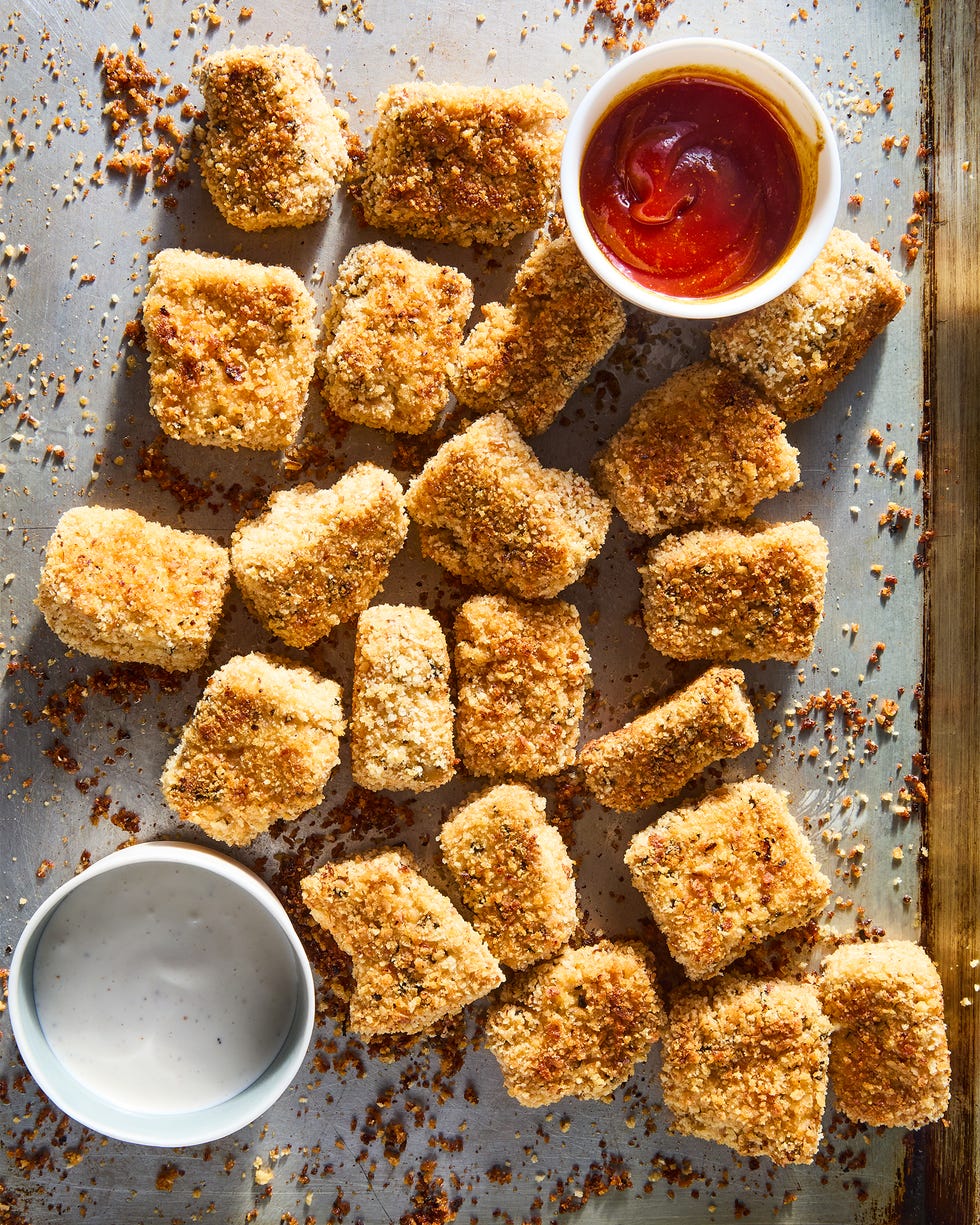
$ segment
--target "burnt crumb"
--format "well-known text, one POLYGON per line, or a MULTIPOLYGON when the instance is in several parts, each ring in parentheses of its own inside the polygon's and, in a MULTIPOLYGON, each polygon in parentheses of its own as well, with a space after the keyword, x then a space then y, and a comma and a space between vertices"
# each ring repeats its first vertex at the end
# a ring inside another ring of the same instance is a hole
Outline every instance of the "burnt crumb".
POLYGON ((432 1161, 424 1161, 413 1176, 408 1176, 406 1182, 414 1188, 411 1199, 412 1209, 399 1218, 399 1225, 444 1225, 456 1219, 462 1199, 450 1200, 444 1188, 444 1180, 435 1174, 436 1163, 432 1161))
POLYGON ((178 1178, 183 1176, 184 1172, 179 1167, 172 1163, 164 1163, 160 1168, 157 1174, 155 1182, 156 1187, 159 1191, 166 1192, 172 1192, 178 1178))
POLYGON ((612 35, 602 36, 602 46, 607 50, 640 50, 645 44, 643 37, 633 37, 637 20, 651 30, 673 0, 635 0, 631 16, 629 3, 618 0, 595 0, 583 30, 583 36, 596 40, 600 37, 596 32, 596 15, 607 18, 612 28, 612 35))

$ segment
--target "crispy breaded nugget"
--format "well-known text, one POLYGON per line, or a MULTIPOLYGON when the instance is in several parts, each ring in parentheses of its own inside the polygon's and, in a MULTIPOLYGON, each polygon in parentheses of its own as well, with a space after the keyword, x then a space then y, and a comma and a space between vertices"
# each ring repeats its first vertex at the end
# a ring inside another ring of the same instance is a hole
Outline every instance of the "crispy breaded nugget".
POLYGON ((523 784, 502 784, 489 789, 458 808, 444 824, 438 836, 444 860, 457 881, 466 907, 473 913, 473 923, 498 961, 518 971, 558 953, 567 943, 577 924, 576 895, 573 865, 559 831, 547 823, 545 799, 523 784))
POLYGON ((665 1103, 674 1115, 673 1131, 720 1142, 747 1156, 766 1155, 777 1165, 813 1162, 821 1139, 821 1121, 826 1097, 830 1023, 821 1009, 815 988, 808 984, 727 974, 705 985, 680 988, 673 997, 663 1047, 662 1084, 665 1103))
POLYGON ((564 134, 555 124, 567 114, 567 105, 554 89, 522 85, 506 89, 450 84, 411 83, 390 88, 377 99, 377 120, 358 181, 352 187, 368 223, 406 235, 467 246, 477 242, 504 246, 517 235, 537 228, 545 222, 556 190, 564 134))
POLYGON ((132 510, 84 506, 63 513, 48 544, 36 602, 50 628, 72 649, 119 662, 139 662, 177 671, 191 671, 203 663, 229 588, 228 551, 207 537, 148 521, 132 510))
POLYGON ((554 960, 536 967, 517 980, 507 995, 511 1001, 492 1006, 486 1024, 486 1045, 500 1063, 507 1092, 525 1106, 548 1105, 570 1095, 582 1099, 605 1099, 630 1076, 636 1063, 643 1061, 663 1031, 665 1016, 657 990, 652 955, 641 945, 628 942, 603 940, 594 945, 567 950, 554 960))
POLYGON ((342 418, 369 426, 412 434, 424 433, 443 409, 449 397, 449 374, 458 356, 465 324, 472 309, 472 287, 468 278, 453 268, 423 263, 404 250, 379 242, 355 247, 341 263, 324 319, 323 340, 316 368, 324 381, 324 397, 331 410, 342 418))
POLYGON ((453 743, 453 708, 449 691, 450 665, 446 639, 436 619, 423 608, 381 605, 362 611, 358 621, 355 651, 351 727, 352 770, 355 783, 370 790, 390 789, 423 792, 446 783, 456 770, 453 743))
POLYGON ((673 528, 749 518, 757 503, 793 486, 799 480, 798 451, 785 440, 783 423, 743 378, 707 360, 676 372, 665 383, 644 395, 634 406, 629 418, 592 462, 596 487, 608 497, 634 531, 655 536, 673 528))
POLYGON ((303 898, 315 921, 328 930, 342 950, 352 957, 355 986, 350 1003, 350 1028, 365 1038, 382 1033, 414 1033, 428 1028, 491 991, 504 980, 498 964, 474 928, 461 917, 447 898, 425 880, 407 848, 396 848, 327 865, 301 882, 303 898))
POLYGON ((368 463, 357 464, 326 491, 309 484, 272 493, 265 511, 255 519, 241 521, 232 537, 231 561, 234 578, 252 614, 289 646, 306 647, 329 633, 338 623, 354 619, 378 593, 407 534, 408 523, 401 486, 392 473, 368 463))
POLYGON ((290 269, 167 248, 152 259, 142 315, 149 357, 150 409, 167 435, 192 444, 277 451, 291 445, 299 428, 314 367, 315 302, 297 275, 290 269))
POLYGON ((872 342, 906 302, 905 286, 884 258, 853 233, 835 228, 814 265, 796 284, 768 304, 716 324, 709 339, 713 359, 733 369, 758 387, 765 400, 789 422, 812 414, 862 358, 872 342))
POLYGON ((759 741, 752 708, 743 693, 744 673, 733 668, 713 667, 689 684, 625 726, 587 743, 582 749, 579 758, 587 787, 599 802, 618 811, 631 812, 670 798, 697 774, 716 761, 736 756, 759 741))
POLYGON ((322 74, 316 59, 303 48, 289 47, 235 46, 207 58, 200 68, 200 82, 207 113, 207 125, 200 153, 201 176, 224 220, 244 230, 254 231, 281 226, 301 227, 323 218, 350 165, 346 112, 329 104, 322 91, 322 74))
POLYGON ((830 1072, 838 1106, 852 1120, 878 1126, 917 1128, 942 1117, 949 1103, 950 1059, 944 1014, 942 986, 938 971, 923 948, 905 940, 890 940, 875 944, 856 944, 843 946, 825 959, 819 989, 823 1006, 834 1027, 831 1043, 830 1072))
POLYGON ((419 526, 420 544, 425 555, 466 581, 493 590, 502 589, 525 599, 550 598, 581 577, 588 562, 600 552, 612 514, 607 503, 596 495, 587 481, 576 473, 544 468, 512 424, 498 413, 480 419, 442 445, 411 484, 405 499, 410 514, 419 526))
POLYGON ((677 659, 760 660, 773 659, 796 661, 810 654, 822 618, 827 562, 827 543, 813 522, 804 521, 770 524, 759 522, 669 536, 649 550, 646 567, 642 567, 644 623, 651 643, 659 652, 677 659))
POLYGON ((550 425, 578 386, 624 332, 625 314, 621 301, 594 276, 567 232, 555 239, 542 238, 520 268, 506 304, 492 303, 482 306, 483 320, 467 335, 451 385, 460 403, 481 413, 501 411, 525 434, 536 434, 550 425))
POLYGON ((591 679, 590 656, 582 635, 577 609, 561 600, 532 605, 503 596, 476 596, 464 602, 455 619, 455 662, 458 692, 457 747, 468 771, 476 775, 521 775, 532 778, 555 774, 575 760, 585 693, 591 679))
POLYGON ((291 820, 321 803, 325 784, 339 761, 339 737, 344 733, 340 686, 303 666, 284 659, 255 653, 233 658, 211 676, 174 753, 167 762, 162 777, 163 796, 170 808, 181 818, 197 825, 209 836, 237 846, 245 846, 279 819, 291 820))
POLYGON ((693 979, 710 978, 761 941, 809 921, 821 911, 831 889, 800 826, 790 812, 784 796, 759 778, 720 787, 695 805, 678 808, 633 837, 625 857, 635 887, 642 894, 667 941, 671 953, 693 979))

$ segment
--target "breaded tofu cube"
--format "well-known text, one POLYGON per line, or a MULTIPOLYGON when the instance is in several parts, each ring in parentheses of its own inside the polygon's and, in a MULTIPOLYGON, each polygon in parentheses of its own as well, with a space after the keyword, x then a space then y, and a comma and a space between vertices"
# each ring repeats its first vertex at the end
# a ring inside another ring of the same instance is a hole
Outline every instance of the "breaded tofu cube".
POLYGON ((152 259, 142 315, 149 358, 150 408, 165 433, 189 444, 277 451, 291 445, 299 429, 314 368, 315 302, 297 275, 290 269, 167 248, 152 259))
POLYGON ((176 671, 193 671, 203 663, 220 617, 229 587, 229 552, 208 537, 148 521, 133 510, 83 506, 63 513, 47 546, 36 602, 50 628, 72 649, 118 662, 138 662, 176 671))
POLYGON ((445 406, 449 396, 449 375, 458 356, 465 324, 472 309, 472 285, 468 278, 453 268, 422 262, 404 250, 379 242, 355 247, 341 263, 324 319, 323 339, 316 367, 324 383, 323 394, 330 409, 341 418, 376 428, 411 434, 425 433, 445 406))
POLYGON ((352 766, 354 783, 370 790, 407 790, 422 792, 440 786, 454 775, 453 728, 454 713, 450 693, 450 661, 444 633, 436 620, 425 608, 379 605, 361 612, 356 632, 351 725, 352 766))
POLYGON ((736 371, 757 387, 765 400, 789 422, 811 415, 865 354, 872 342, 901 309, 906 299, 905 286, 885 258, 852 232, 834 228, 816 263, 797 283, 774 300, 754 310, 715 324, 710 337, 710 353, 716 361, 736 371))
POLYGON ((557 185, 564 134, 555 124, 566 116, 567 104, 553 88, 524 85, 503 89, 457 84, 412 83, 391 87, 377 99, 377 119, 359 178, 352 188, 368 224, 414 237, 469 246, 476 243, 504 246, 519 234, 539 228, 549 215, 557 185))
POLYGON ((503 590, 523 599, 551 598, 582 576, 589 561, 600 552, 612 514, 609 506, 579 474, 544 468, 511 423, 500 414, 490 414, 443 444, 410 485, 405 502, 417 525, 424 554, 465 581, 492 590, 503 590))
POLYGON ((215 204, 227 222, 247 231, 308 225, 325 217, 335 194, 348 172, 350 161, 346 112, 329 104, 322 90, 322 73, 314 55, 299 47, 235 46, 207 58, 200 68, 200 83, 208 118, 200 155, 202 178, 215 204))
POLYGON ((652 955, 643 946, 631 942, 603 940, 591 946, 567 950, 554 960, 533 968, 509 987, 506 1000, 490 1008, 485 1033, 486 1045, 500 1063, 507 1092, 525 1107, 549 1105, 569 1096, 587 1100, 604 1099, 625 1082, 662 1034, 666 1017, 657 989, 652 955))
POLYGON ((309 484, 272 493, 265 511, 253 520, 241 520, 232 538, 231 561, 234 578, 251 612, 271 632, 292 647, 306 647, 328 634, 339 622, 353 620, 377 594, 408 532, 402 487, 392 473, 368 463, 357 464, 327 490, 309 484))
POLYGON ((695 680, 625 726, 587 743, 578 757, 589 791, 604 806, 626 813, 661 802, 676 794, 687 782, 716 761, 735 756, 758 743, 758 733, 752 708, 743 692, 744 673, 734 668, 712 667, 695 680))
POLYGON ((830 893, 830 883, 820 870, 809 843, 781 793, 759 778, 754 778, 715 789, 697 805, 677 808, 634 836, 624 857, 635 887, 642 894, 668 944, 670 952, 692 979, 710 978, 764 939, 808 922, 821 911, 830 893))
POLYGON ((768 1156, 776 1166, 813 1162, 821 1140, 821 1123, 827 1091, 830 1023, 822 1011, 815 988, 811 984, 727 974, 705 985, 682 987, 673 996, 662 1052, 662 1084, 664 1101, 674 1116, 673 1131, 723 1143, 744 1156, 768 1156))
POLYGON ((495 959, 473 927, 457 912, 448 899, 425 880, 410 852, 403 847, 327 864, 301 882, 303 898, 314 919, 330 933, 340 948, 352 958, 355 987, 350 1003, 350 1028, 363 1037, 387 1033, 417 1033, 458 1012, 499 985, 504 977, 495 959))
POLYGON ((828 546, 816 525, 808 521, 774 523, 752 522, 744 526, 716 528, 669 536, 649 550, 646 567, 642 567, 644 624, 652 646, 672 658, 759 661, 770 659, 796 661, 810 655, 823 614, 828 546))
POLYGON ((474 775, 538 777, 555 774, 575 761, 585 694, 591 679, 590 656, 582 635, 578 610, 562 600, 531 604, 503 596, 476 596, 463 603, 455 619, 455 663, 458 693, 457 746, 467 770, 474 775))
POLYGON ((455 878, 475 926, 498 961, 517 971, 557 954, 567 944, 577 924, 576 893, 573 864, 559 831, 547 822, 545 798, 522 784, 503 784, 489 789, 455 810, 438 834, 444 860, 455 878))
POLYGON ((162 778, 163 799, 180 818, 198 825, 208 836, 235 846, 245 846, 279 819, 292 820, 322 803, 325 784, 339 761, 339 739, 344 730, 340 686, 308 668, 285 659, 254 653, 235 657, 212 674, 174 753, 166 764, 162 778))
POLYGON ((747 519, 759 502, 793 486, 799 479, 798 452, 785 438, 783 421, 769 408, 752 387, 739 376, 705 360, 675 373, 665 383, 645 394, 632 408, 629 418, 592 462, 596 487, 606 495, 634 531, 653 536, 684 526, 747 519))
POLYGON ((482 307, 483 320, 466 337, 452 385, 459 403, 480 413, 503 412, 524 435, 540 433, 552 422, 595 364, 602 359, 624 331, 626 318, 622 303, 593 273, 585 262, 569 234, 540 240, 519 270, 506 304, 491 303, 482 307))
POLYGON ((942 984, 936 967, 922 947, 905 940, 888 940, 875 944, 844 945, 825 960, 819 986, 822 1004, 834 1028, 831 1040, 830 1073, 838 1107, 852 1120, 875 1126, 917 1128, 942 1117, 949 1103, 950 1057, 945 1023, 942 984))

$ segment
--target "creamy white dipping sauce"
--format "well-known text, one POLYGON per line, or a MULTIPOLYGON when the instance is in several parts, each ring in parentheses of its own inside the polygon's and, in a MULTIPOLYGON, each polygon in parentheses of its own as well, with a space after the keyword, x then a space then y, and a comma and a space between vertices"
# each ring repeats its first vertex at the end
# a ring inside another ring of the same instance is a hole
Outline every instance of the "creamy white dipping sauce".
POLYGON ((138 864, 96 877, 75 889, 51 915, 37 947, 33 981, 38 1018, 54 1055, 77 1080, 110 1103, 127 1110, 162 1114, 204 1109, 232 1097, 252 1083, 274 1060, 290 1027, 296 1006, 295 956, 286 936, 255 898, 214 874, 184 864, 138 864))

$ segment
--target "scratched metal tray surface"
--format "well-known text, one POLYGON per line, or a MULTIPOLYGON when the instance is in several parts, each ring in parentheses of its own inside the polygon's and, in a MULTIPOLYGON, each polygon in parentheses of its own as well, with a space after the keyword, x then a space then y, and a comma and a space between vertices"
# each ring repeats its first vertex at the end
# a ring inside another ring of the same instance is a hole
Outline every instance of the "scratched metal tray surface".
MULTIPOLYGON (((204 531, 227 543, 235 522, 274 489, 308 479, 325 485, 354 460, 370 457, 409 479, 428 451, 365 429, 327 430, 313 392, 300 446, 287 458, 195 448, 162 439, 148 411, 145 361, 130 340, 152 254, 173 244, 295 267, 322 304, 338 262, 352 245, 381 235, 360 227, 343 195, 322 225, 250 235, 226 226, 175 148, 192 149, 195 66, 206 53, 234 44, 289 41, 310 48, 328 72, 328 88, 363 135, 381 88, 417 78, 505 85, 552 80, 573 107, 591 81, 634 44, 703 33, 747 41, 780 58, 812 86, 834 122, 845 177, 838 221, 885 248, 910 285, 909 304, 817 416, 788 430, 800 453, 802 484, 760 510, 767 519, 812 517, 832 543, 826 614, 812 659, 746 668, 762 731, 759 748, 691 787, 690 794, 758 769, 789 794, 835 887, 825 923, 842 934, 864 927, 914 939, 921 937, 925 704, 923 700, 928 488, 929 202, 916 193, 930 187, 929 20, 903 0, 826 0, 809 5, 664 0, 658 16, 624 22, 625 7, 548 3, 316 3, 182 5, 68 1, 27 5, 10 17, 0 54, 7 123, 2 159, 3 412, 2 417, 3 667, 0 965, 7 964, 25 920, 59 883, 126 841, 199 834, 177 826, 160 799, 159 773, 212 668, 244 649, 278 649, 233 597, 205 669, 180 678, 69 654, 32 607, 43 547, 61 513, 79 504, 130 506, 159 521, 204 531), (157 78, 148 115, 106 115, 98 48, 133 48, 157 78), (142 120, 161 159, 149 176, 110 163, 140 149, 142 120)), ((494 1059, 480 1046, 478 1006, 464 1024, 431 1044, 369 1052, 325 1008, 303 1073, 264 1120, 211 1146, 160 1152, 105 1140, 53 1111, 26 1073, 0 1014, 0 1220, 146 1221, 545 1220, 576 1210, 586 1219, 681 1221, 771 1218, 827 1224, 936 1218, 923 1198, 919 1138, 848 1125, 829 1102, 818 1163, 783 1170, 671 1132, 660 1089, 657 1050, 610 1102, 563 1101, 552 1109, 526 1110, 505 1095, 494 1059)), ((594 662, 595 688, 582 733, 611 729, 692 674, 652 653, 639 624, 638 540, 616 519, 602 554, 568 596, 579 606, 594 662)), ((476 785, 465 777, 421 798, 356 802, 346 755, 320 808, 240 852, 289 901, 297 875, 334 855, 406 841, 440 880, 435 834, 441 821, 476 785)), ((627 335, 534 446, 543 461, 583 471, 643 391, 706 351, 704 328, 631 312, 627 335)), ((624 817, 589 806, 567 779, 546 788, 576 861, 586 930, 650 936, 650 926, 621 866, 627 840, 660 810, 624 817)), ((413 531, 382 597, 450 611, 465 594, 421 558, 413 531)), ((528 243, 500 253, 406 244, 469 273, 481 302, 503 296, 528 243)), ((291 652, 349 686, 354 635, 348 625, 307 653, 291 652)), ((793 965, 815 953, 808 939, 778 950, 793 965)))

